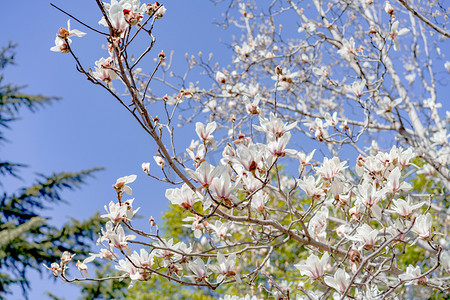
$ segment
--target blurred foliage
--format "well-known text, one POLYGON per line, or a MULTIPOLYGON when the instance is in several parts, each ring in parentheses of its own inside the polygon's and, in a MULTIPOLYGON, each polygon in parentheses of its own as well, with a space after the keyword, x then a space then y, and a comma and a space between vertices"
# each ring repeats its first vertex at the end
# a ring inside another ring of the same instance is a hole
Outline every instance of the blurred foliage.
MULTIPOLYGON (((100 227, 101 219, 98 214, 84 221, 72 219, 60 228, 50 225, 49 218, 42 214, 56 204, 65 203, 60 192, 64 190, 79 188, 90 177, 102 168, 93 168, 74 173, 66 172, 55 173, 49 176, 38 174, 34 184, 21 188, 13 193, 3 191, 0 195, 0 299, 4 299, 11 291, 12 285, 20 285, 23 292, 23 297, 27 299, 27 292, 30 288, 30 283, 27 276, 28 272, 33 269, 41 273, 45 270, 44 274, 52 277, 51 273, 42 267, 44 263, 48 265, 59 260, 63 251, 87 255, 91 243, 100 227)), ((21 91, 26 87, 9 84, 3 84, 3 72, 0 76, 0 142, 6 142, 3 130, 10 128, 10 123, 18 119, 19 109, 26 108, 34 112, 40 107, 51 103, 59 98, 26 94, 21 91)), ((0 186, 5 187, 5 180, 11 177, 19 178, 20 169, 27 166, 23 164, 5 160, 0 162, 0 186)), ((2 72, 7 65, 14 65, 15 45, 11 43, 0 50, 0 68, 2 72)))

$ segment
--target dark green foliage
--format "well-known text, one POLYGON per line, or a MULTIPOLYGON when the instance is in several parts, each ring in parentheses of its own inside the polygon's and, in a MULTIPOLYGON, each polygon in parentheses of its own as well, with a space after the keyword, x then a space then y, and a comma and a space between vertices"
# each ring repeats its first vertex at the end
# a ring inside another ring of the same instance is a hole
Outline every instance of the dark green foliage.
MULTIPOLYGON (((49 265, 58 261, 63 251, 86 255, 92 241, 96 238, 95 233, 99 231, 101 220, 98 214, 82 222, 72 219, 65 224, 61 229, 49 224, 49 218, 44 216, 45 212, 56 204, 65 202, 60 193, 64 190, 78 188, 85 183, 87 178, 92 177, 101 168, 94 168, 74 173, 66 172, 55 173, 49 176, 38 174, 35 183, 28 187, 24 187, 13 193, 1 192, 0 197, 0 299, 4 298, 10 291, 11 285, 20 285, 26 298, 26 292, 30 288, 27 273, 31 268, 41 273, 44 269, 43 264, 49 265)), ((9 123, 17 119, 21 108, 27 108, 34 112, 37 108, 50 103, 58 98, 25 94, 20 91, 25 87, 2 83, 4 77, 1 73, 0 78, 0 142, 5 141, 3 130, 10 128, 9 123)), ((0 162, 0 186, 4 186, 1 181, 8 177, 19 177, 18 173, 25 165, 4 160, 0 162)), ((4 69, 7 65, 14 64, 14 45, 10 44, 0 50, 0 70, 4 69)))

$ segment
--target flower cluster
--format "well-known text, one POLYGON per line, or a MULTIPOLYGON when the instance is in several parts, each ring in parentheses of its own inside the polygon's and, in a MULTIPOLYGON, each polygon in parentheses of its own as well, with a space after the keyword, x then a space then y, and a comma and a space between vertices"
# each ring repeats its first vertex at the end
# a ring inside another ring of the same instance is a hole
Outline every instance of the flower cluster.
MULTIPOLYGON (((132 285, 158 275, 181 284, 215 289, 223 284, 246 283, 235 287, 246 297, 226 295, 224 299, 290 298, 307 299, 335 298, 378 299, 426 294, 415 285, 444 291, 450 287, 444 279, 450 268, 448 244, 448 204, 444 200, 450 186, 448 167, 450 155, 446 125, 438 111, 434 77, 428 83, 416 59, 423 54, 416 51, 412 63, 403 65, 406 76, 400 74, 391 50, 401 53, 400 41, 408 41, 407 33, 418 39, 427 39, 421 28, 398 29, 407 26, 404 20, 398 20, 400 10, 388 2, 381 6, 369 0, 349 4, 340 13, 345 16, 337 23, 335 13, 316 5, 320 18, 311 18, 291 0, 277 13, 258 12, 255 5, 238 0, 235 7, 239 17, 230 20, 244 30, 243 39, 232 46, 234 54, 231 66, 220 68, 202 56, 187 58, 190 70, 182 77, 183 85, 171 96, 158 97, 149 87, 158 70, 165 75, 158 79, 172 89, 177 86, 169 82, 169 58, 162 52, 155 56, 155 69, 147 74, 137 67, 154 44, 153 27, 167 12, 162 4, 141 4, 139 0, 114 0, 103 4, 103 17, 99 23, 109 29, 107 49, 109 56, 98 60, 94 71, 87 72, 79 63, 78 68, 88 79, 104 88, 124 105, 156 143, 157 151, 153 158, 158 167, 152 169, 147 161, 141 166, 146 177, 172 185, 164 194, 174 209, 182 212, 181 234, 164 235, 151 217, 149 231, 135 228, 133 219, 139 209, 133 209, 135 199, 122 199, 125 194, 132 195, 131 184, 137 179, 136 175, 120 177, 113 186, 118 199, 105 206, 106 213, 102 215, 106 222, 97 242, 101 249, 76 265, 85 280, 90 279, 87 264, 95 259, 107 259, 132 285), (286 9, 299 17, 301 40, 284 39, 284 33, 273 24, 286 9), (180 155, 174 123, 177 117, 183 122, 195 124, 191 142, 180 155), (210 89, 200 88, 200 84, 186 80, 196 66, 203 67, 212 83, 210 89), (142 31, 151 39, 149 49, 134 57, 128 47, 142 31), (414 83, 420 78, 430 98, 423 100, 408 92, 404 85, 414 83), (115 93, 112 83, 116 79, 125 85, 126 95, 115 93), (356 22, 355 15, 365 20, 363 26, 356 22), (193 109, 192 116, 176 114, 193 109), (163 106, 164 118, 155 114, 163 106)), ((83 36, 69 27, 60 31, 52 51, 71 52, 69 36, 83 36)), ((64 252, 60 262, 47 267, 55 276, 68 280, 64 272, 73 256, 64 252)), ((429 50, 425 61, 430 62, 429 50)))

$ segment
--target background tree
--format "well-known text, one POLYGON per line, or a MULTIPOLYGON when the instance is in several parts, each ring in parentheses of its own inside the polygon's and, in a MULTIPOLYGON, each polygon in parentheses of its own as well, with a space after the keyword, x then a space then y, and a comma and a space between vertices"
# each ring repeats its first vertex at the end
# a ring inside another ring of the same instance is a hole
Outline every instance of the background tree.
MULTIPOLYGON (((6 297, 12 285, 20 285, 23 291, 23 295, 27 298, 27 291, 31 286, 26 272, 33 270, 40 272, 44 269, 43 264, 49 265, 65 251, 81 254, 87 254, 99 228, 101 220, 98 214, 84 221, 78 221, 74 218, 61 227, 56 227, 50 224, 50 218, 45 214, 55 205, 68 203, 62 198, 61 191, 79 188, 90 177, 102 168, 92 168, 92 169, 75 172, 60 172, 49 175, 37 174, 35 182, 31 185, 18 189, 15 193, 2 192, 0 200, 0 298, 6 297)), ((12 122, 17 120, 21 109, 26 108, 33 112, 59 99, 58 98, 27 94, 21 91, 26 87, 3 83, 4 69, 9 65, 14 65, 14 45, 10 44, 0 50, 0 69, 2 73, 0 77, 0 126, 4 128, 0 131, 1 144, 7 143, 3 129, 9 129, 12 122)), ((0 160, 0 185, 5 188, 4 180, 8 177, 15 177, 20 178, 20 169, 28 166, 23 164, 6 160, 0 160)))

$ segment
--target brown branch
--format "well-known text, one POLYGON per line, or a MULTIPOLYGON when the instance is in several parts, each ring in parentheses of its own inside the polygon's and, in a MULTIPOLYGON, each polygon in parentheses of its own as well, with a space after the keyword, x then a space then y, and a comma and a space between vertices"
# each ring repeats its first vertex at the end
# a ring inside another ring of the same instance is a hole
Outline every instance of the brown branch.
POLYGON ((84 26, 95 32, 99 33, 100 34, 108 36, 108 34, 100 31, 92 27, 81 21, 72 15, 63 10, 52 3, 49 4, 52 6, 63 13, 72 18, 79 23, 84 26))
POLYGON ((427 25, 429 26, 437 32, 448 38, 450 38, 450 33, 447 32, 443 29, 439 27, 430 21, 424 16, 410 6, 406 1, 407 0, 399 0, 397 1, 401 4, 408 10, 423 22, 427 25))

